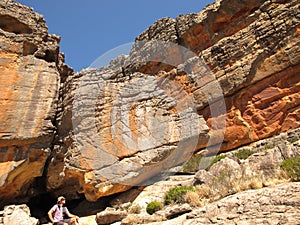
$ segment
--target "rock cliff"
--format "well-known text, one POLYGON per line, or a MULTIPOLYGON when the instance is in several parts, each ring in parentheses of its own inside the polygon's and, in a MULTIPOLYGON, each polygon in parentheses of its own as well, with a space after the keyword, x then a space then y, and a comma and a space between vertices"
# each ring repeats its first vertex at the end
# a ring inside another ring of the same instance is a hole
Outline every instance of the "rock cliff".
POLYGON ((59 36, 49 34, 43 17, 29 8, 9 0, 0 2, 0 65, 1 71, 0 124, 0 193, 1 205, 19 201, 23 202, 42 193, 66 196, 71 199, 79 199, 84 195, 91 202, 102 197, 125 191, 136 185, 146 185, 156 181, 156 175, 163 176, 160 172, 186 162, 195 151, 204 156, 232 150, 238 147, 299 127, 300 85, 300 51, 299 47, 300 33, 299 0, 261 1, 218 0, 199 13, 180 16, 176 19, 166 18, 159 20, 137 38, 129 56, 118 57, 107 67, 96 69, 86 69, 76 74, 64 64, 63 54, 59 52, 59 36))
POLYGON ((59 90, 61 82, 61 75, 66 75, 68 72, 68 68, 63 62, 63 55, 59 53, 59 44, 60 38, 55 35, 49 35, 47 27, 42 16, 34 12, 29 8, 11 1, 0 1, 0 83, 1 94, 0 101, 0 187, 0 204, 3 205, 7 202, 16 201, 18 197, 28 197, 35 194, 36 190, 32 189, 32 185, 44 174, 46 162, 51 154, 56 128, 56 116, 58 108, 59 90))
MULTIPOLYGON (((62 171, 50 171, 48 189, 61 189, 76 178, 78 182, 77 190, 92 201, 104 196, 123 191, 145 180, 150 183, 149 178, 166 168, 185 162, 194 150, 207 154, 213 154, 219 151, 225 151, 299 127, 299 58, 299 1, 253 1, 251 4, 239 1, 234 2, 223 0, 210 5, 200 13, 181 16, 176 19, 164 18, 158 21, 137 38, 129 56, 116 59, 109 67, 98 69, 88 69, 67 78, 63 92, 63 105, 65 110, 58 116, 59 148, 63 152, 69 152, 64 162, 60 162, 62 171), (87 90, 97 90, 88 93, 87 90)), ((65 194, 69 194, 73 189, 73 185, 65 194)), ((53 168, 58 166, 53 160, 53 168)))
POLYGON ((299 170, 300 160, 300 129, 296 129, 266 139, 255 142, 248 146, 241 147, 234 151, 221 154, 222 158, 208 168, 200 170, 195 174, 174 175, 163 181, 157 182, 141 190, 137 197, 132 197, 133 190, 124 193, 115 198, 110 204, 115 208, 107 208, 96 215, 97 224, 109 224, 105 221, 120 221, 120 225, 131 224, 227 224, 296 224, 300 222, 299 209, 299 182, 288 182, 286 174, 282 170, 283 162, 298 159, 298 164, 293 164, 299 180, 300 176, 299 170), (161 203, 161 207, 151 215, 147 212, 150 204, 155 202, 161 203), (178 197, 183 187, 190 187, 189 191, 182 198, 178 197), (171 205, 166 204, 166 194, 175 201, 171 205))

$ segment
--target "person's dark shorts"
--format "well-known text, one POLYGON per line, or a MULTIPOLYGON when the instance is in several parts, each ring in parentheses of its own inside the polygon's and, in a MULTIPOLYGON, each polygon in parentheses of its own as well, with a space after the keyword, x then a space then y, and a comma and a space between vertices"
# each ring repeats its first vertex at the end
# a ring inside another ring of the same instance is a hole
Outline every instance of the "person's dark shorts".
POLYGON ((64 225, 66 223, 69 225, 71 225, 71 219, 65 219, 62 221, 58 221, 60 222, 53 223, 53 225, 64 225))

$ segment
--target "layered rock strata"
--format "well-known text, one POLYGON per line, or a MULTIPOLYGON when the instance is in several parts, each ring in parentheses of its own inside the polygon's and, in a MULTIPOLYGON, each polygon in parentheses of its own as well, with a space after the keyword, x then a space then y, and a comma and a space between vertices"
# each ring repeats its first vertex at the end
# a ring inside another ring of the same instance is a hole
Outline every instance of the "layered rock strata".
POLYGON ((155 175, 164 176, 161 172, 186 161, 196 151, 206 154, 214 154, 220 151, 225 151, 299 127, 300 80, 299 71, 300 52, 299 47, 299 0, 264 1, 260 0, 242 1, 218 0, 199 13, 180 16, 175 19, 165 18, 158 21, 138 37, 129 56, 118 57, 110 66, 98 69, 88 69, 73 74, 63 62, 63 54, 59 53, 59 37, 49 34, 42 16, 19 4, 9 1, 0 1, 0 75, 2 95, 0 99, 0 149, 0 190, 1 204, 11 201, 11 196, 30 197, 36 195, 38 190, 56 195, 66 195, 69 199, 86 198, 91 201, 127 190, 134 185, 146 185, 156 181, 155 175))
POLYGON ((30 196, 34 190, 30 188, 37 177, 42 177, 45 167, 46 162, 51 153, 51 148, 56 128, 55 122, 59 95, 60 81, 60 74, 67 74, 67 67, 63 62, 63 55, 59 53, 59 45, 60 38, 55 35, 49 35, 47 27, 42 16, 34 12, 29 8, 17 3, 10 1, 0 1, 0 91, 1 91, 0 102, 0 206, 6 202, 16 201, 17 197, 22 196, 30 196))
MULTIPOLYGON (((121 194, 114 201, 119 204, 112 204, 119 210, 114 210, 113 213, 123 215, 125 210, 129 215, 124 219, 122 219, 121 224, 225 224, 276 224, 280 223, 287 224, 298 224, 300 219, 298 207, 299 196, 297 193, 299 189, 299 183, 289 183, 289 178, 281 166, 283 161, 290 158, 299 157, 300 153, 300 129, 298 128, 276 136, 255 142, 248 146, 241 147, 234 151, 221 154, 225 157, 208 168, 200 170, 195 175, 177 175, 171 176, 167 179, 148 186, 141 191, 136 198, 128 199, 132 190, 121 194), (161 209, 150 216, 146 211, 148 204, 155 201, 163 203, 165 200, 165 195, 170 189, 182 186, 191 186, 192 184, 195 188, 195 192, 190 192, 181 200, 170 205, 164 205, 161 209), (241 155, 241 153, 246 151, 251 152, 251 156, 241 155), (139 210, 139 212, 131 212, 131 207, 139 210)), ((102 219, 110 215, 111 210, 107 209, 97 214, 98 223, 101 224, 102 219)))
MULTIPOLYGON (((165 41, 173 41, 191 50, 199 56, 201 60, 193 63, 188 62, 186 52, 180 51, 185 66, 177 68, 177 72, 169 75, 182 86, 186 92, 194 97, 196 106, 200 115, 204 115, 208 125, 214 130, 216 135, 221 135, 225 132, 224 140, 216 137, 216 143, 222 142, 221 150, 229 150, 241 145, 255 141, 299 126, 299 69, 299 1, 255 1, 246 5, 240 2, 218 1, 198 14, 194 14, 180 17, 175 20, 160 20, 136 39, 140 41, 155 38, 165 41), (226 105, 226 130, 223 125, 224 115, 217 115, 217 111, 212 117, 213 102, 218 99, 218 84, 222 90, 224 101, 217 101, 215 108, 220 107, 221 103, 226 105), (166 27, 158 28, 162 22, 170 24, 166 27), (192 73, 184 73, 192 67, 192 73), (203 68, 203 64, 207 65, 209 69, 203 68)), ((151 74, 165 67, 157 64, 154 68, 151 63, 138 66, 138 71, 146 71, 151 74)))
MULTIPOLYGON (((189 157, 193 148, 207 154, 230 150, 242 145, 291 129, 299 127, 299 62, 300 58, 299 45, 299 1, 252 1, 253 4, 223 0, 210 5, 200 13, 182 16, 175 19, 165 18, 158 21, 137 38, 129 56, 116 59, 106 68, 85 70, 67 79, 63 92, 63 103, 65 111, 59 116, 60 148, 68 152, 66 167, 60 162, 61 172, 50 169, 48 189, 60 189, 76 177, 79 192, 84 194, 91 201, 104 196, 123 191, 148 179, 165 168, 185 162, 186 156, 175 153, 179 149, 189 157), (210 127, 209 133, 205 125, 210 127), (174 161, 173 156, 179 159, 174 161), (195 140, 196 133, 199 138, 195 140)), ((58 168, 54 160, 54 166, 49 168, 58 168)), ((72 186, 66 190, 70 193, 72 186)))

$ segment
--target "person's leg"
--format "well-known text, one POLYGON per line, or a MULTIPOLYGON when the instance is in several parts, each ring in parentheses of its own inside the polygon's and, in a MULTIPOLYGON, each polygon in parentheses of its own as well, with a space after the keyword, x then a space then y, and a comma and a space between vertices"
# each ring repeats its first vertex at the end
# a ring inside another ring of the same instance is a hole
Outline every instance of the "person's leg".
POLYGON ((71 219, 64 219, 64 221, 63 219, 64 225, 72 225, 71 219))
POLYGON ((59 222, 53 224, 56 225, 69 225, 63 221, 59 221, 59 222))

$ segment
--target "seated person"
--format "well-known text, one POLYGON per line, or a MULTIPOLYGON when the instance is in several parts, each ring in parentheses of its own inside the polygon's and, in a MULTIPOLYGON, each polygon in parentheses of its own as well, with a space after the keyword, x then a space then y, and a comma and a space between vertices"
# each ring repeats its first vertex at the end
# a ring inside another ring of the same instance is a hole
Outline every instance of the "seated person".
POLYGON ((48 214, 49 218, 54 225, 76 225, 80 224, 78 222, 79 217, 70 213, 67 208, 62 206, 65 204, 66 200, 63 196, 59 196, 58 199, 57 204, 52 207, 49 211, 48 214))

